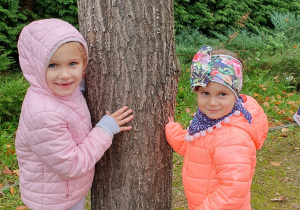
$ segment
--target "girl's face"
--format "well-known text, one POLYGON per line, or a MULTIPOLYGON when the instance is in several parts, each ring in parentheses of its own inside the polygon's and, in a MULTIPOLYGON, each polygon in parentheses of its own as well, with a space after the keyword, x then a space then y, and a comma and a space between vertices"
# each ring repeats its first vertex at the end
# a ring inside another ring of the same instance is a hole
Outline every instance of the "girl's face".
POLYGON ((46 71, 46 80, 49 87, 56 95, 63 96, 67 96, 71 94, 78 86, 82 78, 83 73, 85 66, 83 61, 83 57, 80 53, 76 52, 72 46, 71 47, 69 42, 59 47, 54 54, 51 59, 48 67, 46 71))
POLYGON ((224 85, 214 82, 210 82, 206 85, 205 89, 204 87, 200 87, 197 91, 197 95, 198 107, 205 115, 211 119, 218 119, 230 113, 236 101, 236 98, 234 94, 229 88, 224 85))

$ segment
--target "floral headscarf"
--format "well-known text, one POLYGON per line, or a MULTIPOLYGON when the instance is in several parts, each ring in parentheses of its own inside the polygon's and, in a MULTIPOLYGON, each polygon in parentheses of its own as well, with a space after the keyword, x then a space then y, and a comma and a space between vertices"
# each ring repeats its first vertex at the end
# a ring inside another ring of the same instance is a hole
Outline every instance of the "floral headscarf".
POLYGON ((237 59, 229 55, 211 55, 212 48, 209 46, 202 46, 199 50, 195 55, 192 61, 191 70, 191 76, 190 80, 192 88, 199 86, 206 87, 208 82, 213 81, 224 85, 234 92, 237 99, 238 95, 242 87, 242 66, 241 62, 237 59))

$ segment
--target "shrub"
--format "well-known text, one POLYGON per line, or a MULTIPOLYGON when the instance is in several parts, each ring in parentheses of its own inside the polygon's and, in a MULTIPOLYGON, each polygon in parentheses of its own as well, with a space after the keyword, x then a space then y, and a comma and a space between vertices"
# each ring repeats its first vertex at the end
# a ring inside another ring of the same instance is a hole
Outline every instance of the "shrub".
POLYGON ((4 47, 0 46, 0 72, 3 71, 8 70, 11 65, 15 63, 14 62, 13 58, 8 55, 10 55, 10 51, 6 51, 5 53, 4 47))
POLYGON ((78 27, 78 15, 77 0, 36 0, 34 5, 32 9, 34 13, 38 16, 39 19, 44 18, 57 18, 62 19, 70 23, 76 27, 78 27))
POLYGON ((198 28, 201 33, 208 34, 212 31, 220 33, 226 32, 227 29, 231 27, 235 29, 239 29, 244 28, 252 32, 267 31, 275 27, 270 19, 270 11, 276 11, 282 13, 292 12, 293 13, 299 14, 300 10, 300 2, 297 0, 251 0, 229 1, 221 0, 222 1, 196 0, 174 0, 174 7, 175 27, 177 32, 184 30, 189 26, 194 28, 198 28))
POLYGON ((0 73, 0 119, 1 123, 10 122, 16 122, 18 121, 21 109, 22 102, 28 87, 28 84, 22 76, 21 74, 14 74, 0 73))
POLYGON ((16 41, 19 33, 22 28, 24 27, 27 17, 23 14, 19 12, 20 7, 19 4, 19 0, 1 0, 0 5, 0 46, 4 48, 5 48, 6 53, 10 52, 15 53, 17 52, 16 47, 16 41))

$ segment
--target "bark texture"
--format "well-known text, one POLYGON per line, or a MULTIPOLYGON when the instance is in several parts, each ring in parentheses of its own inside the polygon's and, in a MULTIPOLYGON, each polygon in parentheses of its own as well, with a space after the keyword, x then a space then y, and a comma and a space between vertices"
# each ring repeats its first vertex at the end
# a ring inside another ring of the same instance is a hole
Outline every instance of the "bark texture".
POLYGON ((87 102, 90 109, 94 126, 104 114, 106 110, 112 112, 127 104, 134 112, 134 119, 130 124, 134 128, 130 131, 117 134, 113 140, 113 144, 96 166, 96 171, 92 191, 92 209, 103 209, 107 210, 122 209, 128 210, 153 209, 163 210, 171 209, 172 169, 172 150, 165 139, 164 128, 169 115, 174 116, 178 77, 181 70, 175 54, 174 22, 173 15, 173 0, 78 0, 79 12, 79 22, 80 30, 86 39, 89 46, 89 62, 86 74, 86 84, 87 102))

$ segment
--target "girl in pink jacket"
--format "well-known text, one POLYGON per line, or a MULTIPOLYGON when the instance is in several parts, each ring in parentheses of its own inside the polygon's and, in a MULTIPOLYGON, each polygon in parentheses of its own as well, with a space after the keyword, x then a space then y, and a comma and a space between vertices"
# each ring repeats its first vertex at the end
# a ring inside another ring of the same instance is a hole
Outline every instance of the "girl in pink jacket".
POLYGON ((252 179, 255 170, 256 160, 256 150, 261 148, 268 132, 268 123, 267 118, 263 110, 256 101, 252 97, 239 94, 242 86, 242 72, 243 64, 234 53, 225 50, 221 51, 212 51, 212 47, 206 46, 200 48, 196 55, 194 56, 191 67, 191 87, 197 94, 198 109, 190 125, 185 131, 179 123, 174 122, 173 117, 169 117, 169 122, 166 126, 166 136, 169 143, 174 149, 178 153, 184 157, 182 176, 185 193, 188 203, 189 209, 206 210, 229 209, 227 210, 251 209, 250 200, 250 191, 252 179))
POLYGON ((92 184, 95 165, 112 143, 113 135, 121 131, 131 130, 131 126, 122 126, 133 118, 132 111, 125 106, 111 115, 107 112, 105 116, 97 123, 96 127, 92 128, 90 114, 85 100, 78 86, 81 80, 88 61, 88 50, 86 42, 76 28, 64 21, 56 19, 46 19, 33 22, 23 28, 18 41, 19 62, 24 76, 30 84, 23 102, 15 144, 20 173, 19 182, 22 200, 27 207, 34 210, 63 210, 68 209, 79 210, 84 208, 84 200, 92 184))

